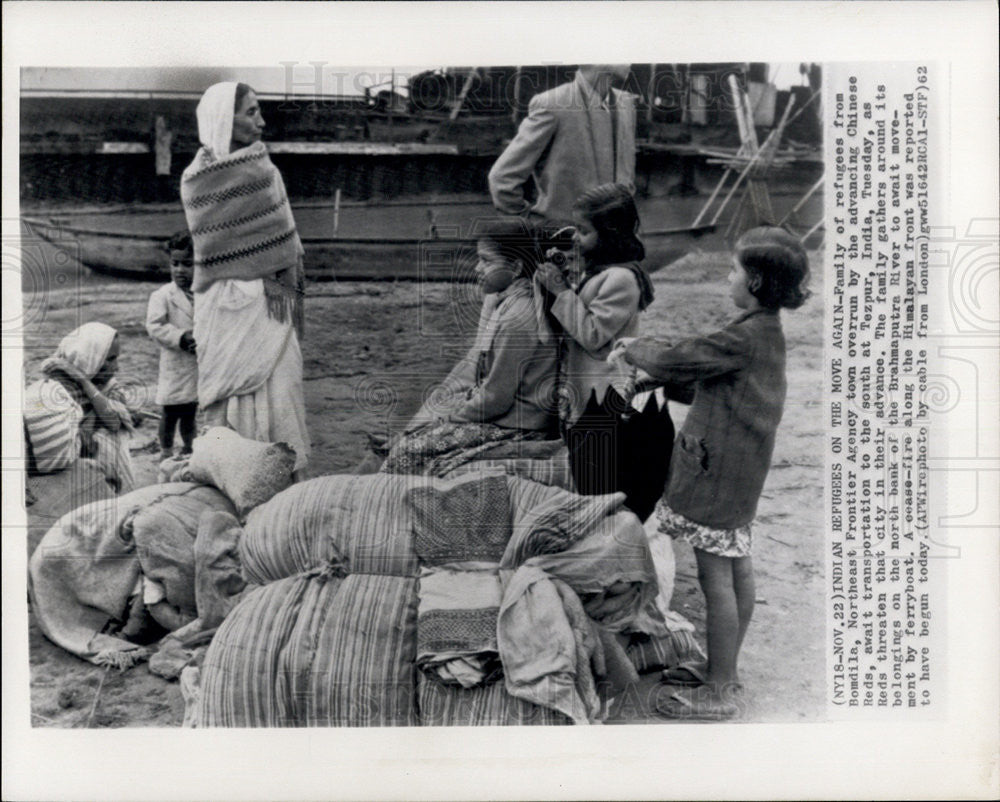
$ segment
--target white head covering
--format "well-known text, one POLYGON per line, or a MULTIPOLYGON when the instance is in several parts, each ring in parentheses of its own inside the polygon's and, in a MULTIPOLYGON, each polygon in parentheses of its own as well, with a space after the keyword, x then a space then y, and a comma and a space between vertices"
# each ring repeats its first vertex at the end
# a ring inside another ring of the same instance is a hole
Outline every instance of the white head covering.
POLYGON ((235 99, 237 86, 237 82, 220 82, 209 87, 204 93, 197 107, 196 113, 200 143, 217 159, 225 158, 229 153, 232 135, 235 99))
POLYGON ((115 329, 105 324, 97 322, 89 322, 72 331, 62 339, 54 355, 72 364, 91 380, 103 365, 117 333, 115 329))

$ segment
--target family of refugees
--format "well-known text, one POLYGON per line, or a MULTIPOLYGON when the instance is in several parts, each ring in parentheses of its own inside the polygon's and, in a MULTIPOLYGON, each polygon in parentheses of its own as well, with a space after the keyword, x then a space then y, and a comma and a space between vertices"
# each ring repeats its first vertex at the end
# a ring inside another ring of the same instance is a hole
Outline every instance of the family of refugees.
MULTIPOLYGON (((539 657, 504 628, 524 600, 498 579, 481 584, 482 559, 522 572, 547 554, 578 548, 580 535, 550 521, 578 521, 582 533, 600 516, 648 517, 655 502, 650 538, 679 539, 693 546, 707 613, 707 660, 697 646, 644 663, 663 671, 657 710, 666 717, 723 720, 739 715, 741 693, 737 659, 752 616, 755 599, 751 528, 771 459, 785 398, 785 349, 780 310, 798 308, 808 296, 808 260, 797 238, 774 226, 746 230, 735 244, 727 283, 736 318, 722 329, 670 343, 643 335, 643 313, 653 301, 634 190, 635 110, 631 95, 613 86, 628 75, 629 65, 582 66, 572 81, 534 97, 516 135, 488 173, 489 190, 500 216, 478 231, 476 270, 484 293, 475 342, 442 383, 436 406, 422 409, 405 429, 376 447, 382 460, 378 473, 350 479, 412 495, 419 567, 412 572, 419 603, 415 643, 429 646, 437 676, 468 693, 508 674, 506 692, 544 706, 558 671, 537 668, 539 657), (558 505, 527 539, 562 538, 508 564, 515 537, 507 526, 499 551, 468 545, 492 537, 491 518, 482 513, 503 470, 538 480, 541 465, 565 465, 558 505), (436 562, 421 551, 420 522, 427 502, 411 488, 454 488, 478 464, 491 478, 476 495, 472 513, 447 494, 438 514, 464 522, 459 552, 436 562), (640 396, 659 389, 664 417, 667 398, 689 405, 680 431, 653 454, 631 450, 625 436, 640 396), (469 607, 491 610, 474 649, 458 634, 469 607), (526 664, 533 666, 529 693, 518 682, 526 664), (436 604, 457 608, 445 626, 436 604), (433 622, 441 628, 437 641, 420 633, 433 622), (489 603, 476 601, 493 584, 489 603), (650 496, 648 476, 658 477, 650 496)), ((265 125, 255 92, 243 83, 211 85, 196 108, 200 147, 179 185, 187 226, 169 241, 170 281, 150 296, 145 328, 159 346, 159 449, 163 465, 184 465, 198 454, 198 418, 208 435, 224 427, 248 441, 289 446, 290 486, 270 504, 321 480, 306 481, 310 450, 303 390, 303 251, 284 185, 261 140, 265 125)), ((53 474, 87 462, 105 478, 109 495, 122 497, 135 489, 128 439, 138 419, 115 380, 119 341, 113 328, 93 321, 67 334, 25 393, 24 418, 30 473, 53 474)), ((578 650, 587 642, 593 674, 620 677, 634 680, 635 644, 670 630, 669 597, 656 605, 656 569, 646 578, 617 573, 612 549, 604 565, 594 560, 591 577, 562 577, 557 567, 547 568, 578 650), (652 608, 661 612, 656 624, 641 623, 652 608)), ((244 561, 255 516, 263 517, 267 504, 245 517, 232 493, 236 518, 212 518, 213 533, 245 523, 244 561)), ((596 717, 553 702, 572 721, 596 717)), ((587 700, 579 661, 573 692, 587 700)), ((223 624, 234 629, 245 605, 246 599, 223 624)), ((534 574, 518 593, 541 592, 534 574)), ((355 575, 348 567, 340 575, 339 593, 355 575)), ((654 559, 643 544, 644 566, 654 559)))

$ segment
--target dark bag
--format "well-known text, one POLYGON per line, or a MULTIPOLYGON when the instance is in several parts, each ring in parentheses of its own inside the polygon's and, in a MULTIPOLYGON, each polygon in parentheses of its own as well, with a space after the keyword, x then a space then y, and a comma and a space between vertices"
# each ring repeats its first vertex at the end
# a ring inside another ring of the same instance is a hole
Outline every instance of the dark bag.
POLYGON ((644 522, 650 517, 657 501, 663 494, 668 478, 675 434, 675 428, 666 402, 661 406, 654 392, 640 411, 626 412, 621 416, 618 424, 620 489, 627 495, 626 505, 644 522))
POLYGON ((577 492, 586 495, 622 492, 626 494, 626 504, 643 522, 649 517, 666 487, 675 433, 674 426, 666 402, 661 406, 655 394, 651 394, 642 410, 635 410, 630 402, 610 387, 599 404, 593 391, 582 414, 565 433, 571 471, 577 492))

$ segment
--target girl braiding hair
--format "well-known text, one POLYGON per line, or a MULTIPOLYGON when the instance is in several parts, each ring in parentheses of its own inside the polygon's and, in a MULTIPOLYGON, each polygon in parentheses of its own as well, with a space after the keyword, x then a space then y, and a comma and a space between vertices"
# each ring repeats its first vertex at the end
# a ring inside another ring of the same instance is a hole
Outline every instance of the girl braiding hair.
POLYGON ((539 267, 538 280, 553 297, 550 310, 563 332, 559 382, 560 414, 575 487, 581 495, 598 495, 621 491, 626 492, 626 503, 633 510, 642 508, 638 486, 631 486, 622 450, 621 413, 628 407, 629 377, 606 359, 617 340, 638 335, 640 313, 653 301, 653 286, 638 262, 645 257, 645 249, 638 235, 640 222, 635 201, 627 187, 619 183, 595 186, 580 196, 573 205, 574 243, 582 269, 580 282, 574 287, 554 264, 546 263, 539 267))
POLYGON ((589 222, 598 234, 597 246, 587 255, 588 264, 596 266, 635 261, 640 263, 645 257, 645 248, 638 236, 639 220, 638 211, 633 197, 626 186, 619 184, 604 184, 588 190, 574 203, 574 212, 589 222))

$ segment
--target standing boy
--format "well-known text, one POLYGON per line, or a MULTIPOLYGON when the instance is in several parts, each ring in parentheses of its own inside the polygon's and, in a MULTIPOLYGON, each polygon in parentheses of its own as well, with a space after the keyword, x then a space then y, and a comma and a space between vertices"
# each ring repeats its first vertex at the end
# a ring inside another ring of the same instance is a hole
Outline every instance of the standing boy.
POLYGON ((161 460, 170 457, 172 453, 175 427, 179 425, 183 446, 182 455, 190 454, 195 433, 197 405, 197 363, 193 333, 193 294, 191 289, 194 257, 191 238, 186 230, 175 234, 169 242, 171 281, 153 292, 149 299, 146 322, 147 333, 160 345, 159 375, 156 402, 163 407, 159 430, 161 460))

